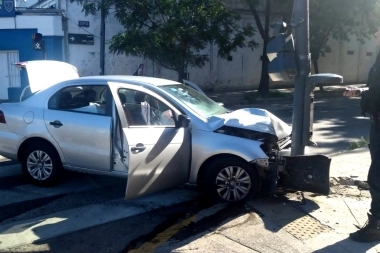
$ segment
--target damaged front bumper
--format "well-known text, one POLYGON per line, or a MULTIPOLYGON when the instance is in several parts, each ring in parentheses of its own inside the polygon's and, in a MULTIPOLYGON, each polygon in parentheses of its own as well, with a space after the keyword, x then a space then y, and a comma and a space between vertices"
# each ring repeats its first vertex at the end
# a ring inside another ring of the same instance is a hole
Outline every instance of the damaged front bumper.
POLYGON ((273 192, 280 190, 278 189, 297 191, 305 191, 324 195, 328 195, 330 192, 330 184, 329 180, 331 159, 323 155, 306 155, 294 157, 290 156, 290 149, 286 149, 274 152, 265 159, 257 159, 251 162, 258 167, 262 181, 262 186, 266 191, 273 192))

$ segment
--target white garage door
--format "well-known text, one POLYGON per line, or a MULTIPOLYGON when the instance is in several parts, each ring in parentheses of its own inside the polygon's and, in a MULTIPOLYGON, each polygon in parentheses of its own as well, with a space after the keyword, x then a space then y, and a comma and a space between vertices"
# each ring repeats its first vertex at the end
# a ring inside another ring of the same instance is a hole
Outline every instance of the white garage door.
POLYGON ((19 55, 18 51, 0 51, 0 100, 4 100, 8 99, 8 87, 20 87, 20 70, 12 64, 19 62, 19 55))

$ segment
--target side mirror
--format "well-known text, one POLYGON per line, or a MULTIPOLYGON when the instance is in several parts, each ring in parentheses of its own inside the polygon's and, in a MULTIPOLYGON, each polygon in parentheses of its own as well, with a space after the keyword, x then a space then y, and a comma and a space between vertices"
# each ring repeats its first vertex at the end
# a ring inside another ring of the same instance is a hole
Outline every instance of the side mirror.
POLYGON ((190 122, 190 118, 187 115, 181 114, 179 115, 178 116, 178 126, 181 127, 185 128, 189 127, 190 122))

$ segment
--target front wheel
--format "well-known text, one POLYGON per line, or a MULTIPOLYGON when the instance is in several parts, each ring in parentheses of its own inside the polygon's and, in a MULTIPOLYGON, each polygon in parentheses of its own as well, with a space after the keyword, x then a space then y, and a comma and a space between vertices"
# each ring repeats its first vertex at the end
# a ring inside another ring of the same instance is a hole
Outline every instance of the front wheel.
POLYGON ((215 202, 237 202, 247 200, 253 197, 258 193, 260 184, 259 174, 256 168, 245 161, 237 158, 230 158, 226 157, 226 158, 217 159, 210 164, 204 175, 203 186, 202 187, 209 199, 215 202))
POLYGON ((21 160, 23 172, 29 180, 36 184, 41 185, 50 185, 56 182, 61 174, 62 168, 61 162, 59 157, 55 150, 47 145, 41 144, 34 144, 26 149, 23 155, 21 160))

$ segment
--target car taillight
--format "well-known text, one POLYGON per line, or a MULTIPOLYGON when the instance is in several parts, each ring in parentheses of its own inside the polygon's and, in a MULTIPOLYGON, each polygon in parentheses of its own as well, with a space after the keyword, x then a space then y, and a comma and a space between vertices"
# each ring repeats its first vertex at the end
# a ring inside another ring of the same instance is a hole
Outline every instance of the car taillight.
POLYGON ((2 123, 6 124, 5 116, 3 112, 0 110, 0 123, 2 123))

